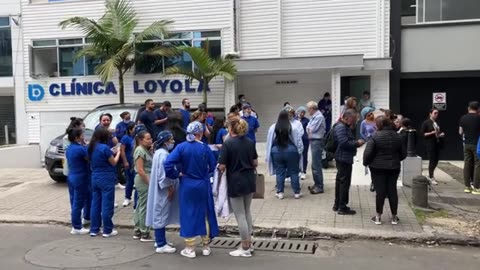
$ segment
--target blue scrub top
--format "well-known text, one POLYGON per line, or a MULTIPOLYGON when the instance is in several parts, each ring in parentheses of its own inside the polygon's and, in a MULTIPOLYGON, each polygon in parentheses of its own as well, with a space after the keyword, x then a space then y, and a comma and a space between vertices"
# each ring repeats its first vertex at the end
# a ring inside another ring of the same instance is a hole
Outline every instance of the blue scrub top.
POLYGON ((258 119, 252 116, 246 117, 243 116, 242 119, 244 119, 248 124, 248 132, 246 136, 251 139, 254 143, 256 142, 256 138, 255 131, 256 130, 260 127, 258 119))
POLYGON ((66 151, 65 155, 67 159, 68 164, 69 172, 70 175, 77 174, 88 174, 89 172, 88 162, 87 159, 88 155, 87 151, 87 147, 86 147, 75 142, 70 144, 66 151))
POLYGON ((95 147, 91 156, 91 168, 93 173, 115 173, 116 171, 115 166, 112 166, 108 160, 109 158, 113 156, 113 153, 111 149, 108 145, 99 143, 95 147))
POLYGON ((119 142, 123 137, 123 136, 127 134, 128 126, 130 122, 127 123, 123 121, 122 121, 118 123, 116 127, 115 134, 119 142))
MULTIPOLYGON (((164 119, 168 117, 168 113, 163 111, 159 109, 158 109, 154 111, 154 112, 156 119, 156 120, 160 120, 164 119)), ((165 130, 167 125, 167 122, 165 122, 162 124, 157 125, 157 132, 160 133, 160 132, 165 130)))
POLYGON ((227 133, 228 135, 228 132, 226 128, 223 128, 219 130, 216 136, 215 140, 215 144, 223 144, 223 138, 227 133))
POLYGON ((180 109, 180 111, 182 115, 183 122, 183 126, 184 130, 186 130, 188 125, 190 122, 190 112, 186 110, 182 109, 180 109))
POLYGON ((127 160, 131 167, 133 164, 133 156, 134 140, 134 136, 124 135, 121 140, 121 144, 125 146, 125 153, 127 160))

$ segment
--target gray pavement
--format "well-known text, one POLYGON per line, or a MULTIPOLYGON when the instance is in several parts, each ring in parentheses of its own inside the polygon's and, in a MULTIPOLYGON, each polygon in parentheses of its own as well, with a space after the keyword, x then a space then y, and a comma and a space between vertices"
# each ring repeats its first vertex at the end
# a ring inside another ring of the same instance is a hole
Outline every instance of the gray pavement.
MULTIPOLYGON (((129 230, 120 230, 119 236, 110 239, 94 238, 87 236, 69 236, 67 227, 61 226, 0 224, 0 269, 31 270, 56 269, 99 269, 103 270, 150 269, 205 269, 212 270, 261 269, 266 270, 289 269, 339 269, 379 269, 409 270, 413 269, 438 270, 446 269, 469 270, 477 270, 480 263, 480 254, 477 248, 442 246, 421 246, 399 245, 386 242, 351 241, 318 241, 319 248, 315 254, 299 254, 256 251, 253 258, 232 258, 227 255, 229 250, 215 249, 210 257, 199 256, 193 260, 182 257, 178 254, 165 255, 155 254, 151 243, 142 243, 131 239, 129 230)), ((170 233, 169 237, 178 248, 182 248, 182 242, 170 233)))

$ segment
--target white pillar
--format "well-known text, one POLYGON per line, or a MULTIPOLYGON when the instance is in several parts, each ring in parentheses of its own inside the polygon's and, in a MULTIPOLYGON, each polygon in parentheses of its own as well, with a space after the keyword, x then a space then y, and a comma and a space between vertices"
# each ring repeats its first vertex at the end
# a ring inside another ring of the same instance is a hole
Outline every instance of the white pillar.
POLYGON ((236 101, 235 93, 236 87, 236 80, 238 80, 238 78, 234 81, 230 81, 225 79, 225 86, 224 99, 225 113, 228 114, 230 107, 234 105, 236 101))
POLYGON ((332 109, 332 123, 336 122, 340 115, 340 111, 341 101, 343 97, 341 95, 341 76, 340 72, 336 69, 334 69, 331 74, 331 87, 332 109))

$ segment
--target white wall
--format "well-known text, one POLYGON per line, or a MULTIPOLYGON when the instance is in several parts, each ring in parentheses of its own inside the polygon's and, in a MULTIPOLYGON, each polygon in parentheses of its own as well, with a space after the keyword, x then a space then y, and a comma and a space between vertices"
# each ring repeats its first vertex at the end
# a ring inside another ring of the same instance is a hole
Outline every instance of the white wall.
POLYGON ((480 55, 479 51, 480 45, 480 24, 473 25, 448 25, 425 27, 409 27, 402 30, 402 60, 401 72, 425 72, 448 71, 480 70, 480 55))
POLYGON ((240 48, 242 59, 281 57, 338 55, 347 54, 364 54, 366 58, 378 58, 389 57, 389 24, 390 4, 389 0, 331 0, 327 1, 297 0, 240 0, 240 48))

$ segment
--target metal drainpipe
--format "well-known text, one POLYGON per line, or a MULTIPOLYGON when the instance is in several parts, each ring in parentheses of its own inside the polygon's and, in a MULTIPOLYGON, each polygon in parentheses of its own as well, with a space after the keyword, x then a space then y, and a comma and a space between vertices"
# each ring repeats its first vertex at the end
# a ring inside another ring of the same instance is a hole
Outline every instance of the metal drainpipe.
POLYGON ((234 52, 238 52, 239 50, 239 30, 238 32, 239 26, 239 1, 237 0, 233 0, 233 17, 234 23, 233 27, 234 37, 234 52))

